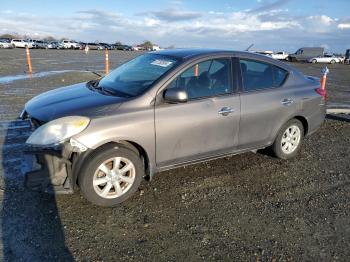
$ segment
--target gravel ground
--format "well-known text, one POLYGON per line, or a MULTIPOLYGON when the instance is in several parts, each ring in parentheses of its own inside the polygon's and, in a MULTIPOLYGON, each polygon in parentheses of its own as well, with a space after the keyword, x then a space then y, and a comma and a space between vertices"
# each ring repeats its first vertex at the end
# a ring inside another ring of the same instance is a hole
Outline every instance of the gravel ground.
MULTIPOLYGON (((97 76, 89 72, 67 72, 40 78, 21 80, 1 84, 1 77, 23 74, 24 50, 0 50, 0 59, 7 62, 0 64, 0 136, 2 188, 0 192, 1 216, 1 229, 0 260, 11 261, 116 261, 124 260, 143 261, 199 261, 203 260, 284 261, 302 260, 325 261, 346 261, 350 256, 350 160, 350 116, 330 116, 320 130, 306 140, 300 155, 294 160, 284 161, 273 158, 263 153, 248 153, 157 174, 151 183, 145 182, 133 198, 115 208, 102 208, 93 206, 83 199, 80 194, 52 196, 24 190, 21 185, 23 171, 26 167, 23 154, 23 144, 30 131, 27 122, 14 120, 26 101, 37 94, 56 87, 93 79, 97 76)), ((59 70, 103 70, 103 52, 91 52, 87 57, 79 51, 32 50, 33 66, 36 72, 59 70)), ((334 103, 350 103, 350 67, 343 65, 330 66, 329 89, 330 101, 334 103)), ((139 54, 135 52, 116 52, 110 52, 111 68, 139 54)), ((322 65, 296 64, 306 74, 319 76, 322 65)))

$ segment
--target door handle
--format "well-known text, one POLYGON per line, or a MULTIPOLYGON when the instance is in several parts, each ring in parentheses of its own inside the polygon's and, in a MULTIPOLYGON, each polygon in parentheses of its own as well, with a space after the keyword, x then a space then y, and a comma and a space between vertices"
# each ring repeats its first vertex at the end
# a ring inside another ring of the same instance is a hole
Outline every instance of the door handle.
POLYGON ((223 107, 222 110, 221 108, 219 112, 218 110, 218 114, 225 116, 229 115, 229 114, 234 112, 235 110, 229 107, 223 107))
POLYGON ((282 100, 281 103, 283 105, 288 106, 294 103, 294 101, 292 99, 286 98, 282 100))

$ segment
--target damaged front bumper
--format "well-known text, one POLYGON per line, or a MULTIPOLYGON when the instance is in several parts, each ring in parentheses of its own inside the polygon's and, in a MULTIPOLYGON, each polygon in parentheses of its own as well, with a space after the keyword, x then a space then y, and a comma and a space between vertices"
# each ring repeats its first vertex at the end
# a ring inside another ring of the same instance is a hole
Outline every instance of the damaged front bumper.
POLYGON ((74 188, 72 178, 72 162, 70 161, 72 153, 72 148, 68 142, 57 147, 51 148, 46 148, 32 147, 28 146, 25 151, 25 154, 30 154, 34 156, 34 160, 40 165, 40 169, 27 172, 25 175, 25 186, 31 190, 47 192, 48 193, 57 193, 66 194, 73 193, 74 188))

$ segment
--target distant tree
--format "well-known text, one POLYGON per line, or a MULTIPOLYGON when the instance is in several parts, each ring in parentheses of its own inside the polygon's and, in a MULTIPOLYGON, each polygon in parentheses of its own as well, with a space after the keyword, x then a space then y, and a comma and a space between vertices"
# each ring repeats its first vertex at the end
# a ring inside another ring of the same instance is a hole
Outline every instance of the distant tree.
POLYGON ((152 50, 153 48, 153 43, 151 41, 147 40, 145 41, 140 45, 147 50, 152 50))
POLYGON ((27 34, 26 34, 22 36, 22 38, 27 39, 32 39, 31 35, 27 34))
POLYGON ((48 37, 44 37, 42 40, 49 42, 56 41, 56 39, 55 38, 51 36, 46 36, 48 37))
POLYGON ((119 41, 116 41, 115 44, 117 45, 121 45, 123 44, 119 41))
POLYGON ((6 33, 1 35, 0 34, 0 38, 11 38, 9 39, 19 38, 19 35, 17 34, 12 34, 6 33))

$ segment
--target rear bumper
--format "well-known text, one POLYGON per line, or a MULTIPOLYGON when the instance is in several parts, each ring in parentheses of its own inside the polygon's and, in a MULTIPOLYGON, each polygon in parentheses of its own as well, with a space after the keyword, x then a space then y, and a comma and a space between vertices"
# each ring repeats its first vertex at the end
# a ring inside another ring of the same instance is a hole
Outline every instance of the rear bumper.
POLYGON ((309 124, 308 129, 307 136, 308 136, 316 132, 321 126, 324 123, 326 115, 326 104, 322 104, 324 105, 320 105, 320 107, 319 111, 317 111, 312 115, 308 117, 307 116, 308 126, 309 124))
POLYGON ((43 148, 27 148, 25 151, 26 154, 30 154, 34 156, 36 162, 40 165, 40 169, 28 172, 25 175, 25 187, 31 190, 40 191, 50 193, 57 193, 66 194, 73 193, 72 175, 71 168, 72 164, 69 160, 70 153, 67 146, 63 146, 59 148, 41 149, 43 148))

